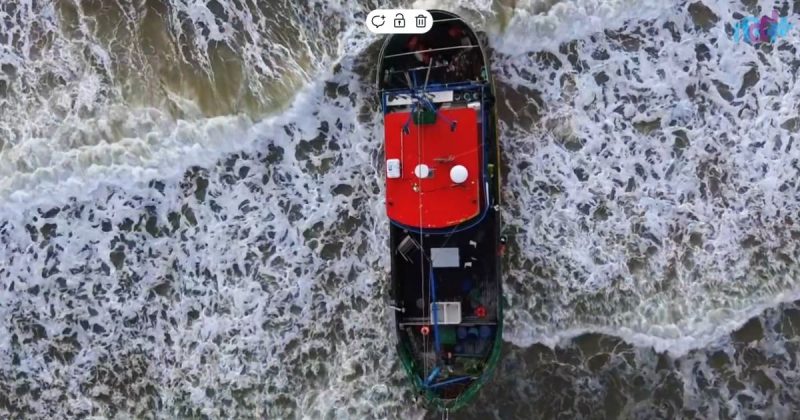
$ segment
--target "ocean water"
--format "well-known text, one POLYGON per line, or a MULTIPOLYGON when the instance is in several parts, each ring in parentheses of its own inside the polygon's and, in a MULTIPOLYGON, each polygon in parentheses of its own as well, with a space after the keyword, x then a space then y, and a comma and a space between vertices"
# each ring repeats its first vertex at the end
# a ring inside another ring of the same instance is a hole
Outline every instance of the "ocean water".
MULTIPOLYGON (((382 129, 374 84, 375 58, 381 40, 361 26, 368 10, 401 3, 365 1, 41 1, 0 0, 0 418, 439 418, 418 405, 394 354, 388 294, 387 221, 383 205, 382 129)), ((791 419, 800 417, 800 183, 797 27, 771 45, 752 46, 732 40, 733 24, 743 16, 770 14, 773 7, 794 20, 800 2, 601 0, 538 1, 422 0, 412 6, 452 10, 486 33, 496 79, 504 166, 504 214, 509 245, 504 284, 508 304, 504 356, 495 376, 473 405, 451 418, 791 419)))

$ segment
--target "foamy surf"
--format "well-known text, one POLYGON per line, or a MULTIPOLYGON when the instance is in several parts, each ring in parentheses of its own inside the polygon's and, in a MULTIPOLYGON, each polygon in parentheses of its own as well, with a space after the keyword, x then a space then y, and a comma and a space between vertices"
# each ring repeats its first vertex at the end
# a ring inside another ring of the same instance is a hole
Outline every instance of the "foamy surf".
MULTIPOLYGON (((369 55, 378 40, 358 26, 369 9, 357 2, 280 3, 273 11, 222 0, 208 5, 185 2, 103 6, 4 6, 0 21, 12 38, 0 38, 0 286, 0 413, 7 417, 137 416, 422 418, 393 354, 387 298, 381 136, 369 55), (103 20, 121 23, 116 44, 103 20)), ((506 173, 506 220, 509 233, 507 355, 495 378, 464 416, 518 418, 563 416, 609 418, 790 416, 797 408, 799 313, 796 307, 798 214, 796 130, 795 31, 770 46, 735 45, 725 24, 758 12, 735 3, 594 2, 420 1, 413 6, 450 8, 488 31, 498 86, 506 173)))

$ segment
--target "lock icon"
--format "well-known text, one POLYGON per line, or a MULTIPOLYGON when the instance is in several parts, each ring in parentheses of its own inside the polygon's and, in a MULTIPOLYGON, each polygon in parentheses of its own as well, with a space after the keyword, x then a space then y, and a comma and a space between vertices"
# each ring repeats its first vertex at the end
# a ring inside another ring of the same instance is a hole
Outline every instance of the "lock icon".
POLYGON ((397 13, 395 18, 394 21, 394 27, 397 28, 404 28, 405 26, 405 21, 403 16, 401 13, 397 13))

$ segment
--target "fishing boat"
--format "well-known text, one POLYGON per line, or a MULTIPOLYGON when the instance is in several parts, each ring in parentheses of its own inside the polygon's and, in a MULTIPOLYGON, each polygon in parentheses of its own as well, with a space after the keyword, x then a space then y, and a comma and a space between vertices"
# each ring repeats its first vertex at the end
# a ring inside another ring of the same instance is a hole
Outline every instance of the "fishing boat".
POLYGON ((503 322, 501 264, 505 243, 501 236, 499 150, 494 102, 494 88, 486 52, 476 32, 460 17, 446 11, 430 10, 434 24, 426 34, 394 34, 385 39, 380 53, 377 81, 384 118, 386 178, 386 211, 390 223, 391 285, 399 358, 413 386, 428 406, 449 413, 461 408, 471 400, 490 377, 500 358, 503 322))

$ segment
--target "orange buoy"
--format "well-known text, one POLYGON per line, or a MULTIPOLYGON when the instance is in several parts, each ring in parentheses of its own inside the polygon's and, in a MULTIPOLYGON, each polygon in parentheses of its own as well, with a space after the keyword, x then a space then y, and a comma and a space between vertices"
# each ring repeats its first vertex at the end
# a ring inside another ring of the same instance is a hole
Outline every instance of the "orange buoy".
POLYGON ((423 336, 427 336, 429 334, 430 330, 428 326, 422 326, 420 330, 420 331, 423 336))
POLYGON ((482 318, 486 316, 486 309, 482 306, 478 306, 475 310, 475 315, 479 317, 480 318, 482 318))

